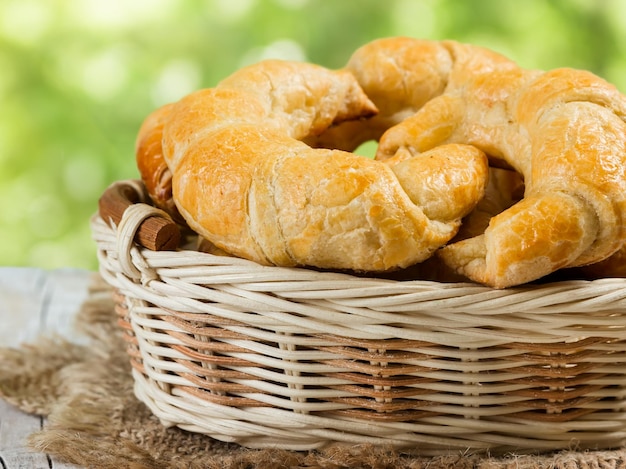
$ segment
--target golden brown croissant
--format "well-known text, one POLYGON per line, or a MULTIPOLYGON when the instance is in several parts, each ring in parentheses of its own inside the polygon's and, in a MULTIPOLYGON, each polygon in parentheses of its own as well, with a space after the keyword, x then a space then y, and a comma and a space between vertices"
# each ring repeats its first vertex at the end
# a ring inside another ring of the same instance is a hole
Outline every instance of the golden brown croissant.
MULTIPOLYGON (((470 214, 464 218, 460 230, 451 243, 482 234, 488 226, 491 219, 516 203, 523 197, 523 180, 519 173, 509 170, 497 168, 490 168, 489 180, 484 197, 470 214)), ((566 271, 562 271, 561 276, 565 278, 577 278, 590 279, 616 277, 626 277, 626 246, 623 247, 608 258, 602 261, 566 271)), ((434 259, 439 256, 433 256, 431 263, 436 266, 434 259)), ((440 265, 439 271, 446 271, 440 265)))
MULTIPOLYGON (((529 282, 561 268, 595 263, 609 257, 623 246, 626 240, 626 99, 615 87, 589 72, 571 69, 558 69, 546 72, 525 70, 503 57, 485 49, 449 41, 438 42, 401 38, 391 38, 372 42, 357 50, 347 66, 380 110, 377 120, 390 120, 397 124, 380 137, 377 159, 384 160, 400 152, 418 155, 444 144, 461 143, 474 145, 489 156, 491 164, 512 167, 523 176, 525 187, 524 199, 491 219, 484 234, 448 245, 438 252, 446 263, 473 280, 499 288, 529 282), (397 103, 407 101, 413 102, 414 116, 399 112, 397 103)), ((355 130, 345 127, 333 130, 348 148, 361 138, 355 130)))
POLYGON ((182 219, 172 198, 171 173, 163 156, 162 142, 164 122, 171 112, 172 104, 167 104, 150 113, 141 125, 136 139, 135 152, 137 167, 147 191, 155 206, 165 211, 174 219, 180 222, 182 219))
POLYGON ((524 187, 523 180, 520 174, 512 170, 491 167, 489 170, 489 178, 484 197, 477 205, 473 211, 463 219, 461 228, 457 234, 451 241, 451 243, 483 234, 492 218, 510 207, 521 200, 523 196, 524 187))
POLYGON ((172 173, 173 196, 179 210, 192 229, 226 252, 262 263, 286 266, 305 265, 326 268, 381 271, 409 266, 427 258, 457 232, 461 220, 483 196, 488 170, 485 155, 472 146, 453 144, 439 147, 415 158, 401 151, 386 164, 338 150, 312 148, 300 140, 320 134, 343 121, 361 120, 375 113, 376 109, 349 71, 332 71, 316 65, 281 61, 265 61, 238 71, 212 88, 193 93, 175 104, 163 128, 163 154, 172 173))

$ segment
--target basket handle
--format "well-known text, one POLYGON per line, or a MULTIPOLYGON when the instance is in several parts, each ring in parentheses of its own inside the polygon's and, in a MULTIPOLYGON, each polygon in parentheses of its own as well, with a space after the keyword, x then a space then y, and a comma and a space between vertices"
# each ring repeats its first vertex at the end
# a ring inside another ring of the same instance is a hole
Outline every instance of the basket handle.
MULTIPOLYGON (((128 181, 115 182, 106 189, 99 199, 99 215, 106 222, 112 221, 118 227, 126 209, 135 203, 143 203, 147 198, 139 181, 132 180, 128 181)), ((178 247, 181 237, 180 230, 176 224, 169 218, 155 214, 145 219, 138 227, 134 241, 145 248, 155 251, 167 251, 174 250, 178 247)))

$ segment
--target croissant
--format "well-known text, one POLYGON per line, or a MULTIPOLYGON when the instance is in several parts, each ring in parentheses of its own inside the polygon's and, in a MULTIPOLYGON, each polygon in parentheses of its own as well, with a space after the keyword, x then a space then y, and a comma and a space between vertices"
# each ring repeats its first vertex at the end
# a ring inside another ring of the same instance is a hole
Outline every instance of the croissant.
POLYGON ((460 229, 455 237, 450 241, 452 243, 483 234, 492 218, 510 207, 521 200, 523 196, 524 187, 523 180, 520 174, 512 170, 490 167, 488 183, 486 187, 484 196, 471 213, 464 218, 460 229))
POLYGON ((172 218, 180 223, 185 223, 177 209, 172 196, 172 188, 171 184, 172 174, 163 156, 162 141, 164 124, 171 111, 173 104, 167 104, 150 113, 141 125, 136 139, 135 148, 136 161, 140 176, 154 205, 169 214, 172 218))
MULTIPOLYGON (((482 234, 488 226, 490 219, 522 199, 523 193, 523 180, 518 172, 496 168, 490 168, 489 178, 484 197, 470 214, 464 218, 461 228, 451 242, 457 241, 482 234)), ((614 277, 612 278, 626 277, 626 245, 623 245, 619 250, 606 259, 599 262, 560 272, 560 276, 566 278, 572 278, 593 279, 614 277)), ((439 270, 444 269, 440 265, 439 270)), ((437 264, 433 259, 432 263, 437 264)))
POLYGON ((417 157, 441 145, 456 143, 473 145, 487 154, 491 165, 512 168, 522 175, 525 188, 523 199, 491 219, 484 233, 446 246, 437 253, 451 268, 475 281, 498 288, 522 284, 542 277, 561 268, 597 263, 617 252, 626 242, 626 99, 615 87, 589 72, 565 68, 548 71, 525 70, 506 58, 486 49, 450 41, 435 42, 406 38, 388 38, 368 43, 354 53, 346 68, 354 74, 364 90, 380 110, 366 130, 352 126, 340 126, 316 141, 337 140, 348 150, 365 137, 380 137, 376 158, 381 161, 395 158, 399 152, 417 157))
POLYGON ((405 267, 426 259, 456 234, 462 220, 483 196, 488 170, 485 154, 473 146, 457 144, 443 145, 416 158, 401 152, 387 162, 376 161, 337 149, 312 148, 304 142, 343 122, 362 122, 378 112, 349 71, 333 71, 311 64, 269 60, 241 69, 212 88, 197 91, 176 102, 169 111, 162 130, 162 153, 172 177, 171 186, 176 207, 191 228, 219 248, 231 254, 265 264, 288 266, 298 265, 361 271, 385 271, 405 267))
MULTIPOLYGON (((246 146, 248 152, 265 155, 278 152, 301 157, 315 154, 319 161, 348 157, 341 151, 315 150, 309 147, 353 150, 366 139, 380 140, 376 171, 393 174, 392 179, 427 218, 426 226, 440 226, 437 209, 429 212, 423 190, 435 168, 420 168, 432 153, 451 155, 455 162, 465 161, 457 155, 472 152, 462 144, 470 144, 488 155, 491 166, 516 170, 523 179, 524 197, 497 215, 481 219, 484 232, 476 231, 476 211, 455 241, 436 253, 459 274, 485 284, 500 288, 531 281, 564 267, 589 266, 589 271, 622 272, 625 247, 624 212, 625 99, 612 85, 588 72, 563 68, 547 72, 521 69, 513 61, 486 49, 450 41, 426 41, 404 38, 391 38, 371 42, 354 53, 345 69, 353 74, 368 98, 352 99, 347 94, 328 93, 330 85, 313 78, 320 68, 308 74, 296 69, 310 65, 270 62, 234 73, 214 90, 200 92, 178 103, 179 116, 167 120, 186 129, 169 135, 171 161, 161 158, 163 187, 171 186, 172 162, 186 188, 192 175, 201 172, 208 185, 211 174, 229 177, 235 188, 231 193, 180 188, 192 210, 184 217, 219 246, 264 263, 381 270, 409 265, 426 255, 391 256, 381 262, 382 233, 371 227, 351 240, 378 239, 364 248, 357 241, 331 249, 327 239, 344 240, 340 230, 323 235, 329 217, 287 211, 276 208, 277 195, 290 194, 279 202, 293 203, 295 193, 282 187, 257 203, 258 183, 261 179, 293 188, 269 170, 271 177, 256 168, 261 159, 244 158, 254 176, 244 178, 236 155, 223 151, 230 142, 264 142, 260 151, 246 146), (192 200, 204 193, 219 201, 225 193, 254 202, 212 207, 229 218, 235 213, 240 223, 214 223, 220 234, 202 231, 202 223, 195 222, 199 210, 192 200), (281 248, 266 240, 266 228, 259 230, 261 213, 269 213, 268 219, 289 213, 300 221, 279 220, 273 229, 281 248), (331 103, 344 103, 343 114, 332 109, 322 120, 318 111, 331 103), (226 145, 203 146, 202 137, 211 134, 226 145), (179 155, 201 151, 204 156, 189 157, 197 163, 184 163, 179 155), (372 259, 365 262, 337 260, 352 250, 355 259, 372 259), (206 172, 199 169, 208 159, 214 162, 206 172), (221 155, 219 162, 210 156, 216 147, 221 155), (242 232, 245 247, 238 246, 236 239, 242 232), (327 250, 329 259, 322 259, 317 253, 327 250), (204 99, 214 111, 202 110, 204 99), (206 122, 194 122, 197 116, 204 116, 206 122)), ((478 180, 457 192, 439 187, 429 193, 456 208, 454 220, 444 217, 449 233, 426 240, 427 253, 459 229, 458 215, 470 211, 483 189, 485 176, 474 155, 466 158, 470 167, 452 169, 450 174, 474 174, 478 180)), ((310 205, 318 170, 303 163, 298 174, 308 192, 300 198, 310 205)), ((143 131, 161 138, 162 125, 157 119, 143 131)), ((431 231, 407 230, 404 224, 401 237, 427 235, 431 231)), ((345 167, 332 166, 333 176, 345 174, 345 167)), ((154 154, 162 150, 157 145, 151 147, 154 154)), ((218 183, 221 192, 231 186, 218 183)), ((351 223, 336 216, 346 227, 351 223)), ((450 171, 438 169, 440 177, 450 171)))

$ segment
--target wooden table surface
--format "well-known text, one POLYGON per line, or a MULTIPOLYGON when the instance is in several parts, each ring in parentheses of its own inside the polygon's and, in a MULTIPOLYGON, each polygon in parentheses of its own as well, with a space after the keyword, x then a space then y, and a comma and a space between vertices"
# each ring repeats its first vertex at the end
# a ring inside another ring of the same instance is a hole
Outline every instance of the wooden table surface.
MULTIPOLYGON (((25 342, 33 342, 39 335, 53 332, 74 340, 81 341, 73 332, 73 319, 86 296, 92 272, 75 269, 46 270, 27 268, 0 267, 0 346, 7 347, 18 346, 25 342)), ((0 469, 7 469, 69 469, 77 466, 60 463, 44 454, 30 452, 24 445, 25 438, 33 432, 45 426, 45 419, 23 413, 0 398, 0 469)))

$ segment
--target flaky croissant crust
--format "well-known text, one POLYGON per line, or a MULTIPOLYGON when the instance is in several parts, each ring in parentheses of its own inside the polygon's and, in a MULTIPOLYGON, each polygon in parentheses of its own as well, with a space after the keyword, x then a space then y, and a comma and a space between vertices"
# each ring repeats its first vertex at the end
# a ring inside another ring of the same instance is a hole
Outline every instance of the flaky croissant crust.
POLYGON ((383 161, 402 151, 417 155, 443 144, 456 143, 470 144, 484 151, 489 157, 491 165, 513 168, 523 176, 525 189, 522 200, 492 218, 484 234, 445 246, 438 254, 450 267, 476 281, 496 287, 507 287, 537 279, 558 269, 599 262, 620 250, 626 241, 626 99, 614 86, 589 72, 565 68, 548 71, 526 70, 502 56, 483 48, 451 41, 426 41, 407 38, 390 38, 372 42, 356 51, 347 66, 381 111, 368 125, 368 129, 351 129, 348 125, 331 130, 335 134, 319 137, 337 139, 347 150, 366 133, 380 140, 377 158, 383 161), (381 127, 395 125, 382 135, 381 127))
POLYGON ((169 184, 178 210, 192 228, 224 251, 262 263, 376 271, 405 267, 430 257, 434 252, 458 273, 497 289, 525 283, 562 268, 592 264, 620 255, 626 240, 626 160, 626 100, 615 87, 589 72, 564 68, 550 71, 524 70, 506 58, 487 49, 451 41, 428 41, 406 38, 391 38, 370 42, 355 52, 343 70, 333 71, 309 64, 268 61, 240 70, 213 88, 193 93, 145 122, 137 142, 161 142, 138 156, 138 165, 150 160, 150 152, 162 151, 162 158, 152 158, 151 167, 167 170, 158 173, 145 163, 145 177, 155 189, 169 184), (487 176, 485 153, 491 165, 516 170, 523 179, 524 195, 517 203, 511 201, 490 219, 484 232, 444 246, 457 232, 462 218, 473 209, 484 192, 487 176), (376 161, 370 161, 347 152, 369 139, 380 140, 376 161))
POLYGON ((260 263, 287 266, 304 265, 324 268, 381 271, 409 266, 427 258, 456 234, 461 220, 482 197, 487 179, 487 162, 483 153, 472 146, 453 144, 433 149, 425 158, 400 155, 385 163, 334 149, 312 148, 302 141, 342 122, 365 119, 378 112, 349 71, 330 71, 317 65, 280 61, 265 61, 237 71, 214 87, 193 93, 175 104, 163 128, 163 155, 172 174, 173 199, 189 226, 222 250, 260 263))

